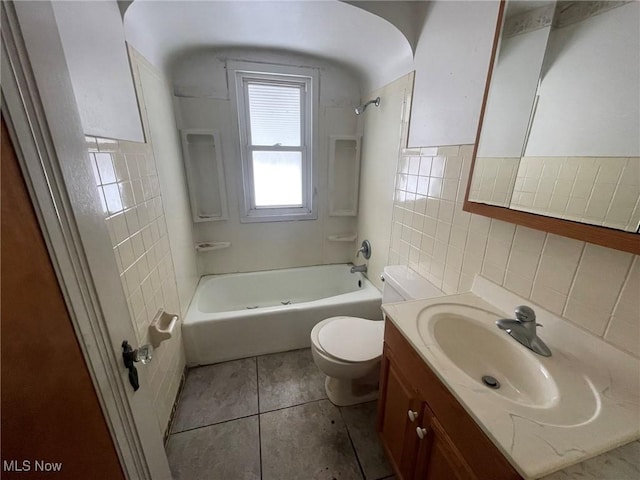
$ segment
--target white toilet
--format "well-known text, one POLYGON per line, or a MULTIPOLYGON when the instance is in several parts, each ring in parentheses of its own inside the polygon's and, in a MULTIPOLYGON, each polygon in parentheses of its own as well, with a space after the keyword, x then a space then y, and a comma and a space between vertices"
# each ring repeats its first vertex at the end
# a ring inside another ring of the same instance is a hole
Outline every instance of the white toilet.
MULTIPOLYGON (((325 319, 317 324, 311 331, 311 348, 315 364, 326 375, 325 386, 327 395, 331 402, 338 406, 348 406, 377 399, 380 360, 383 348, 384 322, 380 320, 370 320, 354 317, 338 316, 325 319)), ((388 266, 384 268, 382 303, 392 303, 410 300, 430 298, 445 294, 425 279, 419 276, 405 266, 388 266)))

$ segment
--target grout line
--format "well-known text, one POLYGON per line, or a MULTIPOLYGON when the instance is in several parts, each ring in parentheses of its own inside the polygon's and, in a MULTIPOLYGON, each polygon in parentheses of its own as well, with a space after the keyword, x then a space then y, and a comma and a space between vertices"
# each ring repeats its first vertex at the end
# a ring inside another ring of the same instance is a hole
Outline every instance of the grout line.
POLYGON ((226 423, 242 419, 250 418, 255 416, 259 416, 266 413, 270 413, 309 404, 318 402, 329 399, 323 397, 322 399, 318 399, 287 406, 274 409, 263 412, 259 412, 252 414, 234 418, 190 428, 183 430, 171 433, 171 435, 178 434, 209 427, 226 423))
POLYGON ((193 431, 196 430, 209 427, 214 426, 220 425, 238 420, 250 418, 259 415, 257 412, 253 414, 239 417, 221 421, 195 427, 190 428, 183 430, 171 433, 171 435, 175 435, 193 431))
POLYGON ((568 319, 566 316, 568 305, 571 298, 578 275, 578 271, 579 271, 583 261, 586 251, 587 246, 587 242, 581 242, 583 243, 578 261, 574 271, 568 293, 566 294, 566 298, 565 302, 563 306, 561 317, 568 319))
POLYGON ((343 423, 349 439, 354 455, 362 476, 362 480, 367 480, 362 466, 356 449, 348 427, 347 423, 344 418, 341 407, 338 407, 339 413, 343 423))
POLYGON ((325 397, 324 398, 313 400, 308 401, 296 404, 283 407, 276 408, 262 412, 258 413, 261 415, 261 414, 270 413, 283 410, 287 410, 286 409, 318 402, 325 400, 329 400, 327 399, 329 398, 325 397))
POLYGON ((544 254, 548 241, 549 236, 547 232, 544 232, 545 236, 538 256, 538 259, 533 277, 532 283, 529 294, 528 299, 530 299, 533 295, 533 291, 538 279, 538 277, 543 259, 544 254))
POLYGON ((638 262, 638 256, 632 257, 632 261, 631 261, 626 273, 613 307, 609 315, 609 318, 605 327, 604 334, 600 337, 604 340, 609 331, 612 322, 615 314, 620 303, 624 292, 626 288, 631 281, 632 271, 636 262, 638 262))

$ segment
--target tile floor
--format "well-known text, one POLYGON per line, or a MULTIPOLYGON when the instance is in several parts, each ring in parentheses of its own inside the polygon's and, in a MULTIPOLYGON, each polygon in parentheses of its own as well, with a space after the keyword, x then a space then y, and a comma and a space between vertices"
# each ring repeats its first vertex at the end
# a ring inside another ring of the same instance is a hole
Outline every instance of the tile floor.
POLYGON ((379 444, 375 430, 376 401, 350 407, 335 407, 326 397, 323 377, 313 362, 310 350, 305 349, 227 362, 189 370, 167 447, 169 461, 174 480, 377 480, 394 478, 379 444))

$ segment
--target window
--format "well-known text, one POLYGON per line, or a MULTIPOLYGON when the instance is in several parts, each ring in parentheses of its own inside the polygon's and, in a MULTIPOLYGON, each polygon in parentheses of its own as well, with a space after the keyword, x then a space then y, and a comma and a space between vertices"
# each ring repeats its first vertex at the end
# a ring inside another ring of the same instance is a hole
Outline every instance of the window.
POLYGON ((241 150, 244 210, 241 222, 276 221, 317 218, 313 202, 313 139, 315 102, 314 98, 316 73, 310 69, 290 68, 273 66, 275 71, 255 71, 258 65, 238 64, 228 70, 235 74, 234 82, 239 134, 241 150))

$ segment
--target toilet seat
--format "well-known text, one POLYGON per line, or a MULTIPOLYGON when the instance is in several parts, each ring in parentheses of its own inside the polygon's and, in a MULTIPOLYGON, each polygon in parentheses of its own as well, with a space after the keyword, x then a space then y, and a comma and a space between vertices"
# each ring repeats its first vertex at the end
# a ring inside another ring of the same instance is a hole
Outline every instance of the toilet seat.
POLYGON ((365 362, 373 360, 381 356, 383 348, 384 322, 368 320, 356 317, 346 317, 342 316, 330 319, 318 332, 318 342, 324 351, 337 359, 349 362, 365 362))

